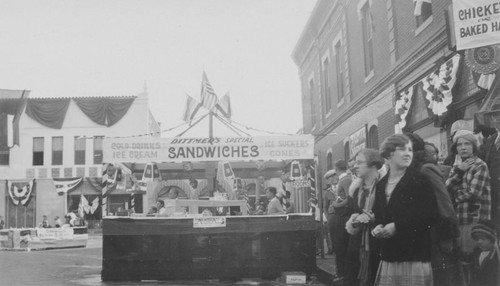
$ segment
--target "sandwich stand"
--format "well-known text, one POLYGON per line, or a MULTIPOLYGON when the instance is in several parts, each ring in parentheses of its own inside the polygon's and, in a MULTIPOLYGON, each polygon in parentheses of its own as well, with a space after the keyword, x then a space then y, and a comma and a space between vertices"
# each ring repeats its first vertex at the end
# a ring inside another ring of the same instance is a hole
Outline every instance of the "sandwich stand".
MULTIPOLYGON (((102 281, 174 280, 179 279, 230 279, 255 278, 274 279, 287 272, 299 272, 309 276, 316 271, 315 229, 314 218, 305 213, 278 215, 254 215, 255 209, 251 206, 247 195, 237 196, 234 191, 241 182, 236 175, 243 177, 257 176, 269 169, 272 177, 277 176, 285 161, 296 160, 291 173, 300 173, 299 160, 314 160, 314 138, 308 135, 266 137, 154 138, 129 138, 105 139, 103 145, 104 161, 113 164, 124 164, 134 172, 155 161, 158 168, 157 176, 168 178, 164 181, 152 177, 147 183, 143 182, 145 211, 153 206, 166 190, 175 189, 180 197, 164 201, 175 210, 167 216, 136 214, 128 216, 104 216, 103 221, 103 246, 102 281), (203 172, 206 180, 199 179, 201 191, 192 196, 192 190, 186 187, 184 181, 193 176, 200 177, 203 172)), ((296 186, 303 184, 304 179, 297 178, 296 186)), ((260 191, 254 191, 258 201, 260 191)))

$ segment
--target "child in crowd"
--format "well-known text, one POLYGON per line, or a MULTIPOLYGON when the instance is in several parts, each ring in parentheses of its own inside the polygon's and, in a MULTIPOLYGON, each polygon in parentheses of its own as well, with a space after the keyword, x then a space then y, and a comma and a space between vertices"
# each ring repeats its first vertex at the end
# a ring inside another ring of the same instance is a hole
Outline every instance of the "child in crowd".
POLYGON ((499 285, 498 269, 499 265, 499 253, 495 228, 491 221, 480 221, 472 227, 471 235, 475 242, 476 246, 473 257, 472 272, 470 284, 472 286, 492 286, 499 285))

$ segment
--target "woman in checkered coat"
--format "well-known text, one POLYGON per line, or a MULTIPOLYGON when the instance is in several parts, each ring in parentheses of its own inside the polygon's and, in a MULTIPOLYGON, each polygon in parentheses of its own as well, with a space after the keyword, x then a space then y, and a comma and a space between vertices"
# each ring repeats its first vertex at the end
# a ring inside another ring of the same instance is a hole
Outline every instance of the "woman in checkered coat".
POLYGON ((484 161, 477 157, 478 151, 478 141, 471 131, 461 130, 454 135, 452 148, 457 150, 457 158, 447 181, 446 185, 455 205, 460 233, 458 242, 459 252, 459 258, 464 275, 465 281, 470 281, 472 266, 471 260, 475 244, 471 236, 472 226, 481 220, 491 220, 491 192, 489 171, 487 165, 484 161))
POLYGON ((475 244, 471 237, 471 233, 472 225, 476 223, 480 220, 491 220, 491 198, 490 177, 488 168, 485 162, 477 157, 478 149, 478 141, 471 131, 461 130, 454 135, 452 148, 456 148, 458 154, 457 159, 446 183, 446 185, 453 199, 456 210, 460 232, 459 242, 459 246, 462 256, 466 257, 472 254, 475 244))

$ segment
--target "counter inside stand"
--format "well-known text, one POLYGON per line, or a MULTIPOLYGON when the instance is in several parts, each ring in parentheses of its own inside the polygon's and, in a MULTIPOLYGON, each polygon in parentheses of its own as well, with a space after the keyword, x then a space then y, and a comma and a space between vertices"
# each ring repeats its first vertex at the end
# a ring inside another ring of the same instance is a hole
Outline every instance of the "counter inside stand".
POLYGON ((104 217, 103 222, 103 258, 102 281, 172 280, 179 279, 231 279, 252 278, 275 279, 286 271, 302 271, 309 277, 316 269, 315 244, 315 227, 313 218, 309 215, 300 214, 276 216, 227 216, 171 218, 151 217, 104 217))

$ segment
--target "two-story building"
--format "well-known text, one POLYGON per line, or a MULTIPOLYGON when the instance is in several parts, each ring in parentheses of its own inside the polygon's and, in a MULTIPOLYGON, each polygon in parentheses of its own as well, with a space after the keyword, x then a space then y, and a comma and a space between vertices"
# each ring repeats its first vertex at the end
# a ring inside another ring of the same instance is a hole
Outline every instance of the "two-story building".
MULTIPOLYGON (((160 136, 160 127, 149 110, 148 93, 145 91, 137 95, 117 97, 75 97, 53 98, 25 98, 18 101, 21 107, 19 119, 18 144, 3 149, 0 164, 0 215, 4 216, 7 227, 31 227, 39 224, 44 214, 48 217, 50 224, 54 225, 53 219, 58 215, 63 222, 66 212, 78 210, 82 197, 88 202, 85 217, 89 220, 97 220, 101 218, 100 204, 101 200, 101 179, 103 175, 102 148, 103 139, 107 137, 160 136), (29 198, 25 201, 15 201, 15 195, 21 196, 26 194, 28 188, 15 187, 17 182, 31 187, 29 198), (56 190, 56 184, 62 184, 76 182, 76 186, 69 185, 65 190, 56 190)), ((143 207, 142 195, 132 195, 123 188, 117 188, 108 198, 108 211, 112 212, 119 208, 126 209, 130 208, 130 202, 133 196, 137 212, 141 212, 143 207)))
POLYGON ((471 123, 487 91, 488 85, 478 83, 479 74, 474 72, 465 64, 464 53, 459 54, 449 49, 446 16, 452 0, 435 1, 391 0, 376 1, 368 0, 318 0, 292 54, 293 59, 298 67, 302 90, 303 131, 315 135, 316 150, 323 172, 333 167, 334 161, 340 159, 351 160, 358 150, 365 147, 378 149, 381 143, 386 137, 395 133, 414 132, 438 147, 442 157, 446 157, 450 143, 448 139, 451 124, 459 118, 471 123))

